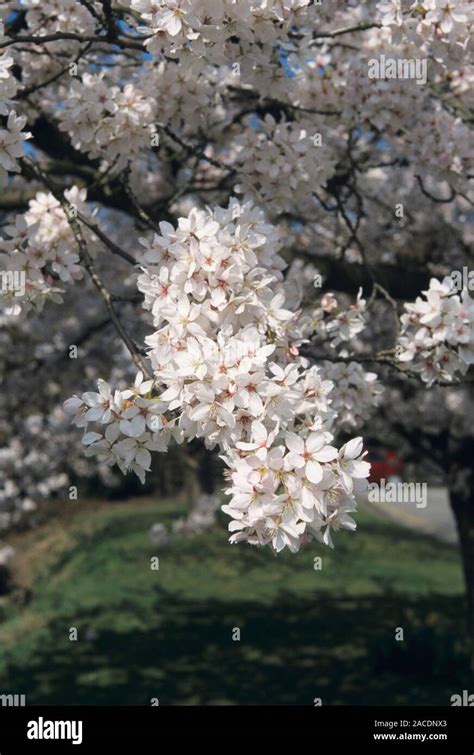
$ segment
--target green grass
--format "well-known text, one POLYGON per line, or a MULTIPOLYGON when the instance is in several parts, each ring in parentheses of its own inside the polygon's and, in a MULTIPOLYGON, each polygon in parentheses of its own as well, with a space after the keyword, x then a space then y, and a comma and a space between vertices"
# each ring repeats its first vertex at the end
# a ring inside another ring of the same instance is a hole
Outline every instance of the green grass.
POLYGON ((106 704, 148 704, 154 696, 163 704, 214 704, 233 703, 310 704, 318 696, 327 704, 449 704, 450 696, 468 685, 463 629, 463 586, 457 550, 410 532, 365 512, 358 514, 358 533, 338 533, 334 552, 314 543, 295 555, 285 552, 276 557, 267 549, 228 545, 224 525, 203 536, 177 540, 158 550, 149 543, 147 529, 158 520, 169 524, 181 511, 177 504, 138 499, 126 504, 101 504, 48 524, 33 533, 17 537, 17 572, 32 594, 26 606, 19 606, 19 592, 3 599, 0 609, 2 690, 27 694, 27 703, 106 704), (150 559, 158 554, 160 570, 150 570, 150 559), (241 628, 241 642, 232 641, 233 627, 241 628), (395 641, 396 627, 404 628, 404 642, 395 641), (322 556, 322 571, 314 570, 314 556, 322 556), (69 628, 77 627, 78 641, 69 641, 69 628))

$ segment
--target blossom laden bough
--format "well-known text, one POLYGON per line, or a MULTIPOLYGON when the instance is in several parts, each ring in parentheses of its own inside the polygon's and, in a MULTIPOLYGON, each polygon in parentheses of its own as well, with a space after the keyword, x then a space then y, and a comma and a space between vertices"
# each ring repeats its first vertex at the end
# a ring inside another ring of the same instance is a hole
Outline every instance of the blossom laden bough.
POLYGON ((151 245, 146 244, 138 286, 145 296, 144 306, 151 311, 156 331, 146 338, 154 378, 145 382, 139 373, 133 390, 113 392, 105 381, 99 382, 99 393, 86 393, 68 400, 64 407, 85 432, 83 439, 88 454, 104 454, 108 464, 116 463, 122 471, 132 470, 143 480, 151 462, 150 451, 164 450, 173 436, 181 441, 202 438, 209 449, 218 446, 232 484, 226 491, 231 500, 222 510, 230 516, 231 543, 245 540, 253 544, 270 544, 278 551, 287 546, 294 551, 314 537, 330 544, 330 531, 354 526, 346 511, 356 509, 355 491, 361 492, 370 465, 353 459, 364 455, 359 444, 347 446, 347 453, 332 446, 331 382, 323 380, 316 366, 309 367, 306 359, 292 354, 291 346, 305 340, 299 325, 301 312, 285 309, 285 281, 282 276, 278 234, 251 203, 239 205, 232 201, 228 207, 205 211, 192 210, 187 218, 180 218, 177 228, 163 222, 151 245), (91 422, 108 426, 92 432, 88 427, 91 422))
MULTIPOLYGON (((107 3, 72 0, 17 0, 1 4, 0 105, 0 281, 0 362, 4 394, 11 393, 0 413, 0 440, 7 448, 0 508, 8 523, 64 484, 64 458, 79 480, 94 474, 115 490, 114 467, 145 480, 155 454, 196 438, 221 455, 228 469, 228 508, 232 539, 295 549, 315 537, 330 545, 334 529, 355 527, 351 516, 367 470, 359 440, 350 440, 368 422, 378 429, 383 414, 381 380, 363 366, 380 363, 397 416, 403 413, 400 385, 418 385, 417 405, 429 407, 423 427, 438 423, 438 413, 420 389, 468 381, 472 347, 472 300, 466 292, 441 292, 437 283, 416 303, 430 276, 441 278, 465 262, 472 239, 473 113, 472 3, 440 0, 356 3, 297 0, 128 0, 107 3), (74 384, 78 394, 65 405, 83 432, 84 455, 77 453, 73 433, 57 420, 58 406, 74 384), (368 62, 391 59, 397 78, 368 76, 368 62), (24 395, 44 420, 37 436, 26 428, 24 395), (427 62, 421 87, 403 61, 427 62), (37 398, 36 369, 47 389, 37 398), (25 486, 14 457, 25 461, 25 486), (409 302, 400 324, 398 299, 409 302), (40 437, 41 452, 31 450, 40 437)), ((469 438, 467 390, 459 401, 446 391, 441 418, 469 438)))

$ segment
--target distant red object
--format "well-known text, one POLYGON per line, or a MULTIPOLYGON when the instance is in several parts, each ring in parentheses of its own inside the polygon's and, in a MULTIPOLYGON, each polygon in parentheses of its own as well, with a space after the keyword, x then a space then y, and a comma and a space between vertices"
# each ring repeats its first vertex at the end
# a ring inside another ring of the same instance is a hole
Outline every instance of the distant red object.
POLYGON ((371 469, 369 481, 379 483, 382 478, 387 480, 393 476, 401 476, 403 469, 403 462, 400 456, 395 452, 391 450, 378 450, 373 452, 369 452, 367 460, 371 463, 371 469))

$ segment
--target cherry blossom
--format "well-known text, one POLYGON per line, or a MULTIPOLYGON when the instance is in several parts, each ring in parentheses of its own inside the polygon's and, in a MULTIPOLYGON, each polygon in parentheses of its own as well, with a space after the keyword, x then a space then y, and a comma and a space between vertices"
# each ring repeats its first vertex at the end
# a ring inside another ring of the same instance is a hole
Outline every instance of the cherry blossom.
POLYGON ((474 363, 474 302, 467 289, 457 293, 452 278, 447 277, 442 282, 431 278, 429 290, 423 292, 424 298, 418 297, 415 303, 405 304, 406 313, 401 316, 402 330, 398 343, 398 359, 420 375, 425 382, 430 385, 436 380, 454 381, 457 374, 465 374, 469 366, 474 363))

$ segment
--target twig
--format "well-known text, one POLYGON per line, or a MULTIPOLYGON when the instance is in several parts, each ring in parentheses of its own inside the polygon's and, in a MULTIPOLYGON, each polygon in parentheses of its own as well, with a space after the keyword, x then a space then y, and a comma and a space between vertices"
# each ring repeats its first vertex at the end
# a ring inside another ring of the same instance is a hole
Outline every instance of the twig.
POLYGON ((113 253, 121 257, 132 265, 136 265, 137 262, 132 255, 122 249, 107 237, 99 227, 99 226, 91 221, 81 213, 78 212, 77 216, 79 220, 91 230, 109 249, 113 253))
MULTIPOLYGON (((20 100, 25 98, 45 87, 55 82, 70 70, 71 62, 69 62, 63 69, 46 81, 40 83, 26 88, 17 95, 17 99, 20 100)), ((72 62, 77 64, 81 58, 89 51, 92 46, 92 42, 89 42, 80 52, 72 62)))
POLYGON ((40 45, 50 42, 70 40, 79 42, 106 43, 115 45, 126 48, 135 49, 143 52, 145 48, 142 43, 124 39, 125 38, 117 36, 112 42, 105 36, 101 36, 97 35, 93 36, 87 36, 70 32, 59 32, 55 33, 37 36, 33 35, 23 35, 12 39, 8 39, 2 43, 2 49, 16 44, 29 43, 40 45))
POLYGON ((416 175, 417 180, 421 190, 424 195, 433 201, 437 203, 448 203, 452 202, 456 195, 455 191, 450 185, 451 195, 449 198, 441 198, 433 196, 424 186, 423 182, 420 176, 416 175))
POLYGON ((79 249, 81 260, 100 294, 109 312, 110 317, 119 335, 129 351, 133 361, 138 369, 149 377, 149 372, 146 364, 135 343, 123 327, 114 308, 112 296, 96 271, 85 241, 78 220, 70 215, 68 203, 60 192, 54 187, 46 174, 28 158, 23 158, 23 165, 37 178, 42 181, 61 205, 71 229, 79 249))

